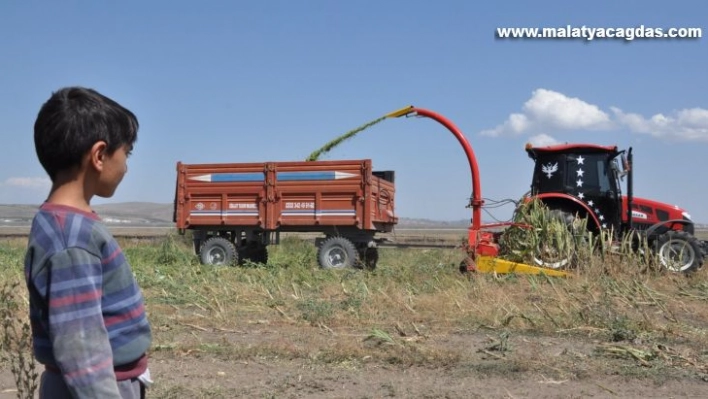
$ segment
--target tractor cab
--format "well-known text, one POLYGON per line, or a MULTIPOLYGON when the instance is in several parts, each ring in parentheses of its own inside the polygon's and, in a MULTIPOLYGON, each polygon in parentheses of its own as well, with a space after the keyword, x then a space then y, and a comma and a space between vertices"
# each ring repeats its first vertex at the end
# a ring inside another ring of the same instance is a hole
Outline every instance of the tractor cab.
POLYGON ((540 147, 526 146, 526 151, 535 163, 531 187, 531 195, 541 200, 551 209, 588 219, 588 228, 594 231, 611 228, 615 234, 620 235, 630 230, 644 231, 650 240, 670 230, 681 231, 694 235, 694 225, 688 213, 680 207, 648 199, 633 197, 632 151, 631 147, 626 153, 615 146, 603 146, 591 144, 563 144, 554 146, 540 147), (627 193, 622 196, 621 179, 626 176, 627 193))
POLYGON ((526 151, 535 163, 531 187, 531 195, 540 199, 552 209, 556 209, 572 215, 588 218, 588 227, 593 230, 613 228, 614 232, 623 230, 623 198, 621 192, 620 179, 627 171, 626 162, 622 162, 622 168, 618 159, 625 151, 618 151, 617 146, 603 146, 588 144, 566 144, 544 147, 533 147, 527 144, 526 151))

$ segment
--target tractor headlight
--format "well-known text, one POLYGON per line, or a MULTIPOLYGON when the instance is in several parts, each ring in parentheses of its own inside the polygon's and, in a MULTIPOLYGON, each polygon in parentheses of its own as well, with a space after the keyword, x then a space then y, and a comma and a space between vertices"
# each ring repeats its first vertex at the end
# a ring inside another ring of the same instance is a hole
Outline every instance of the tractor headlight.
POLYGON ((686 212, 682 212, 682 216, 687 220, 691 221, 692 219, 690 214, 686 212))

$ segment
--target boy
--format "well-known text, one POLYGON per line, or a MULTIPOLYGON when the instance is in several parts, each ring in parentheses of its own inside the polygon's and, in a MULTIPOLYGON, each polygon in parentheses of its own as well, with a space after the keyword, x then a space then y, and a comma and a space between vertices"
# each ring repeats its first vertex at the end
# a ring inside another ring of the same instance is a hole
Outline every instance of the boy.
POLYGON ((46 367, 40 382, 39 398, 140 398, 145 396, 145 385, 150 383, 146 353, 151 343, 151 330, 145 313, 143 297, 120 247, 90 207, 92 196, 111 197, 127 171, 126 161, 137 138, 138 122, 134 114, 114 101, 93 90, 79 87, 68 87, 55 92, 41 108, 34 125, 35 149, 40 162, 52 181, 51 192, 33 220, 25 262, 25 275, 30 297, 30 314, 35 358, 46 367))

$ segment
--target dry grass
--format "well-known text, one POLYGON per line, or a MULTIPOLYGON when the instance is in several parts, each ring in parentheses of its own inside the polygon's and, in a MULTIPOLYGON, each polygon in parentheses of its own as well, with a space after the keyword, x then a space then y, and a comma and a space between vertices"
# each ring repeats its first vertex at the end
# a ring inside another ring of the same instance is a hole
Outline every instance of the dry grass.
POLYGON ((16 398, 21 399, 33 399, 38 386, 38 378, 37 365, 33 357, 31 332, 28 320, 17 317, 20 312, 26 308, 27 301, 21 294, 20 283, 14 279, 2 281, 0 288, 0 322, 2 326, 2 336, 0 340, 0 365, 9 367, 14 379, 16 390, 16 398))
MULTIPOLYGON (((571 279, 552 279, 541 276, 461 276, 456 267, 462 254, 454 250, 383 250, 379 268, 371 274, 352 270, 336 271, 320 270, 315 267, 314 250, 309 244, 294 240, 271 250, 271 264, 262 267, 243 269, 211 269, 196 265, 182 266, 178 277, 166 267, 149 270, 139 264, 135 265, 151 305, 152 318, 158 323, 204 332, 251 330, 255 326, 306 328, 322 332, 325 336, 342 334, 355 339, 322 344, 320 335, 295 337, 296 345, 281 340, 252 342, 245 357, 264 352, 299 357, 326 349, 326 359, 360 359, 366 357, 416 364, 448 362, 459 357, 460 353, 449 349, 433 350, 422 344, 432 337, 454 333, 473 334, 483 331, 506 331, 518 334, 589 337, 603 342, 623 345, 689 343, 695 348, 694 357, 707 345, 708 312, 703 309, 708 299, 708 284, 704 271, 690 277, 660 273, 645 273, 619 259, 596 260, 597 264, 587 265, 571 279), (379 343, 373 349, 370 342, 379 343)), ((162 343, 173 348, 179 328, 172 328, 173 336, 162 343)))

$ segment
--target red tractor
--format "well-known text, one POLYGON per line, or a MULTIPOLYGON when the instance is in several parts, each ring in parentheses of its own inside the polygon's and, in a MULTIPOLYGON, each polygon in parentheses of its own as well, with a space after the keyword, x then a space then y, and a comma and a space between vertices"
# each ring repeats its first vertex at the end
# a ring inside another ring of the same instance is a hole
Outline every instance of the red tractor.
MULTIPOLYGON (((535 162, 530 195, 541 200, 555 213, 569 223, 576 217, 587 218, 587 228, 597 235, 601 230, 612 231, 614 241, 620 241, 631 232, 639 232, 634 238, 646 238, 649 247, 655 251, 662 266, 672 271, 688 272, 696 270, 702 266, 704 255, 703 243, 694 237, 694 225, 689 214, 683 208, 633 196, 632 159, 632 149, 619 151, 616 146, 602 146, 590 144, 564 144, 544 147, 526 146, 526 152, 535 162), (621 182, 626 177, 626 195, 622 195, 621 182)), ((539 259, 537 263, 542 266, 556 268, 565 265, 566 261, 545 262, 539 259)), ((640 249, 639 240, 635 240, 635 246, 640 249)))
MULTIPOLYGON (((537 198, 547 205, 557 216, 570 224, 577 217, 586 218, 588 227, 592 232, 608 231, 612 233, 615 243, 631 236, 636 250, 640 251, 644 248, 638 238, 645 238, 649 248, 656 253, 661 264, 670 271, 683 272, 694 271, 701 267, 706 253, 707 242, 697 240, 694 234, 694 225, 688 213, 679 207, 655 201, 633 197, 632 160, 632 150, 619 151, 616 146, 603 146, 587 144, 567 144, 545 147, 535 147, 527 145, 526 151, 535 162, 532 184, 528 198, 537 198), (620 183, 625 177, 627 182, 627 193, 623 196, 620 183)), ((492 231, 515 223, 481 224, 481 208, 485 205, 481 192, 480 174, 474 151, 465 136, 450 120, 430 110, 410 106, 385 115, 392 118, 416 116, 430 118, 441 124, 454 135, 462 147, 469 162, 472 180, 472 195, 468 205, 472 210, 472 217, 468 232, 467 257, 460 267, 467 271, 506 273, 544 274, 555 276, 564 276, 568 273, 558 270, 569 263, 568 259, 547 260, 540 256, 535 257, 536 265, 513 262, 501 258, 499 241, 504 232, 492 231)))

